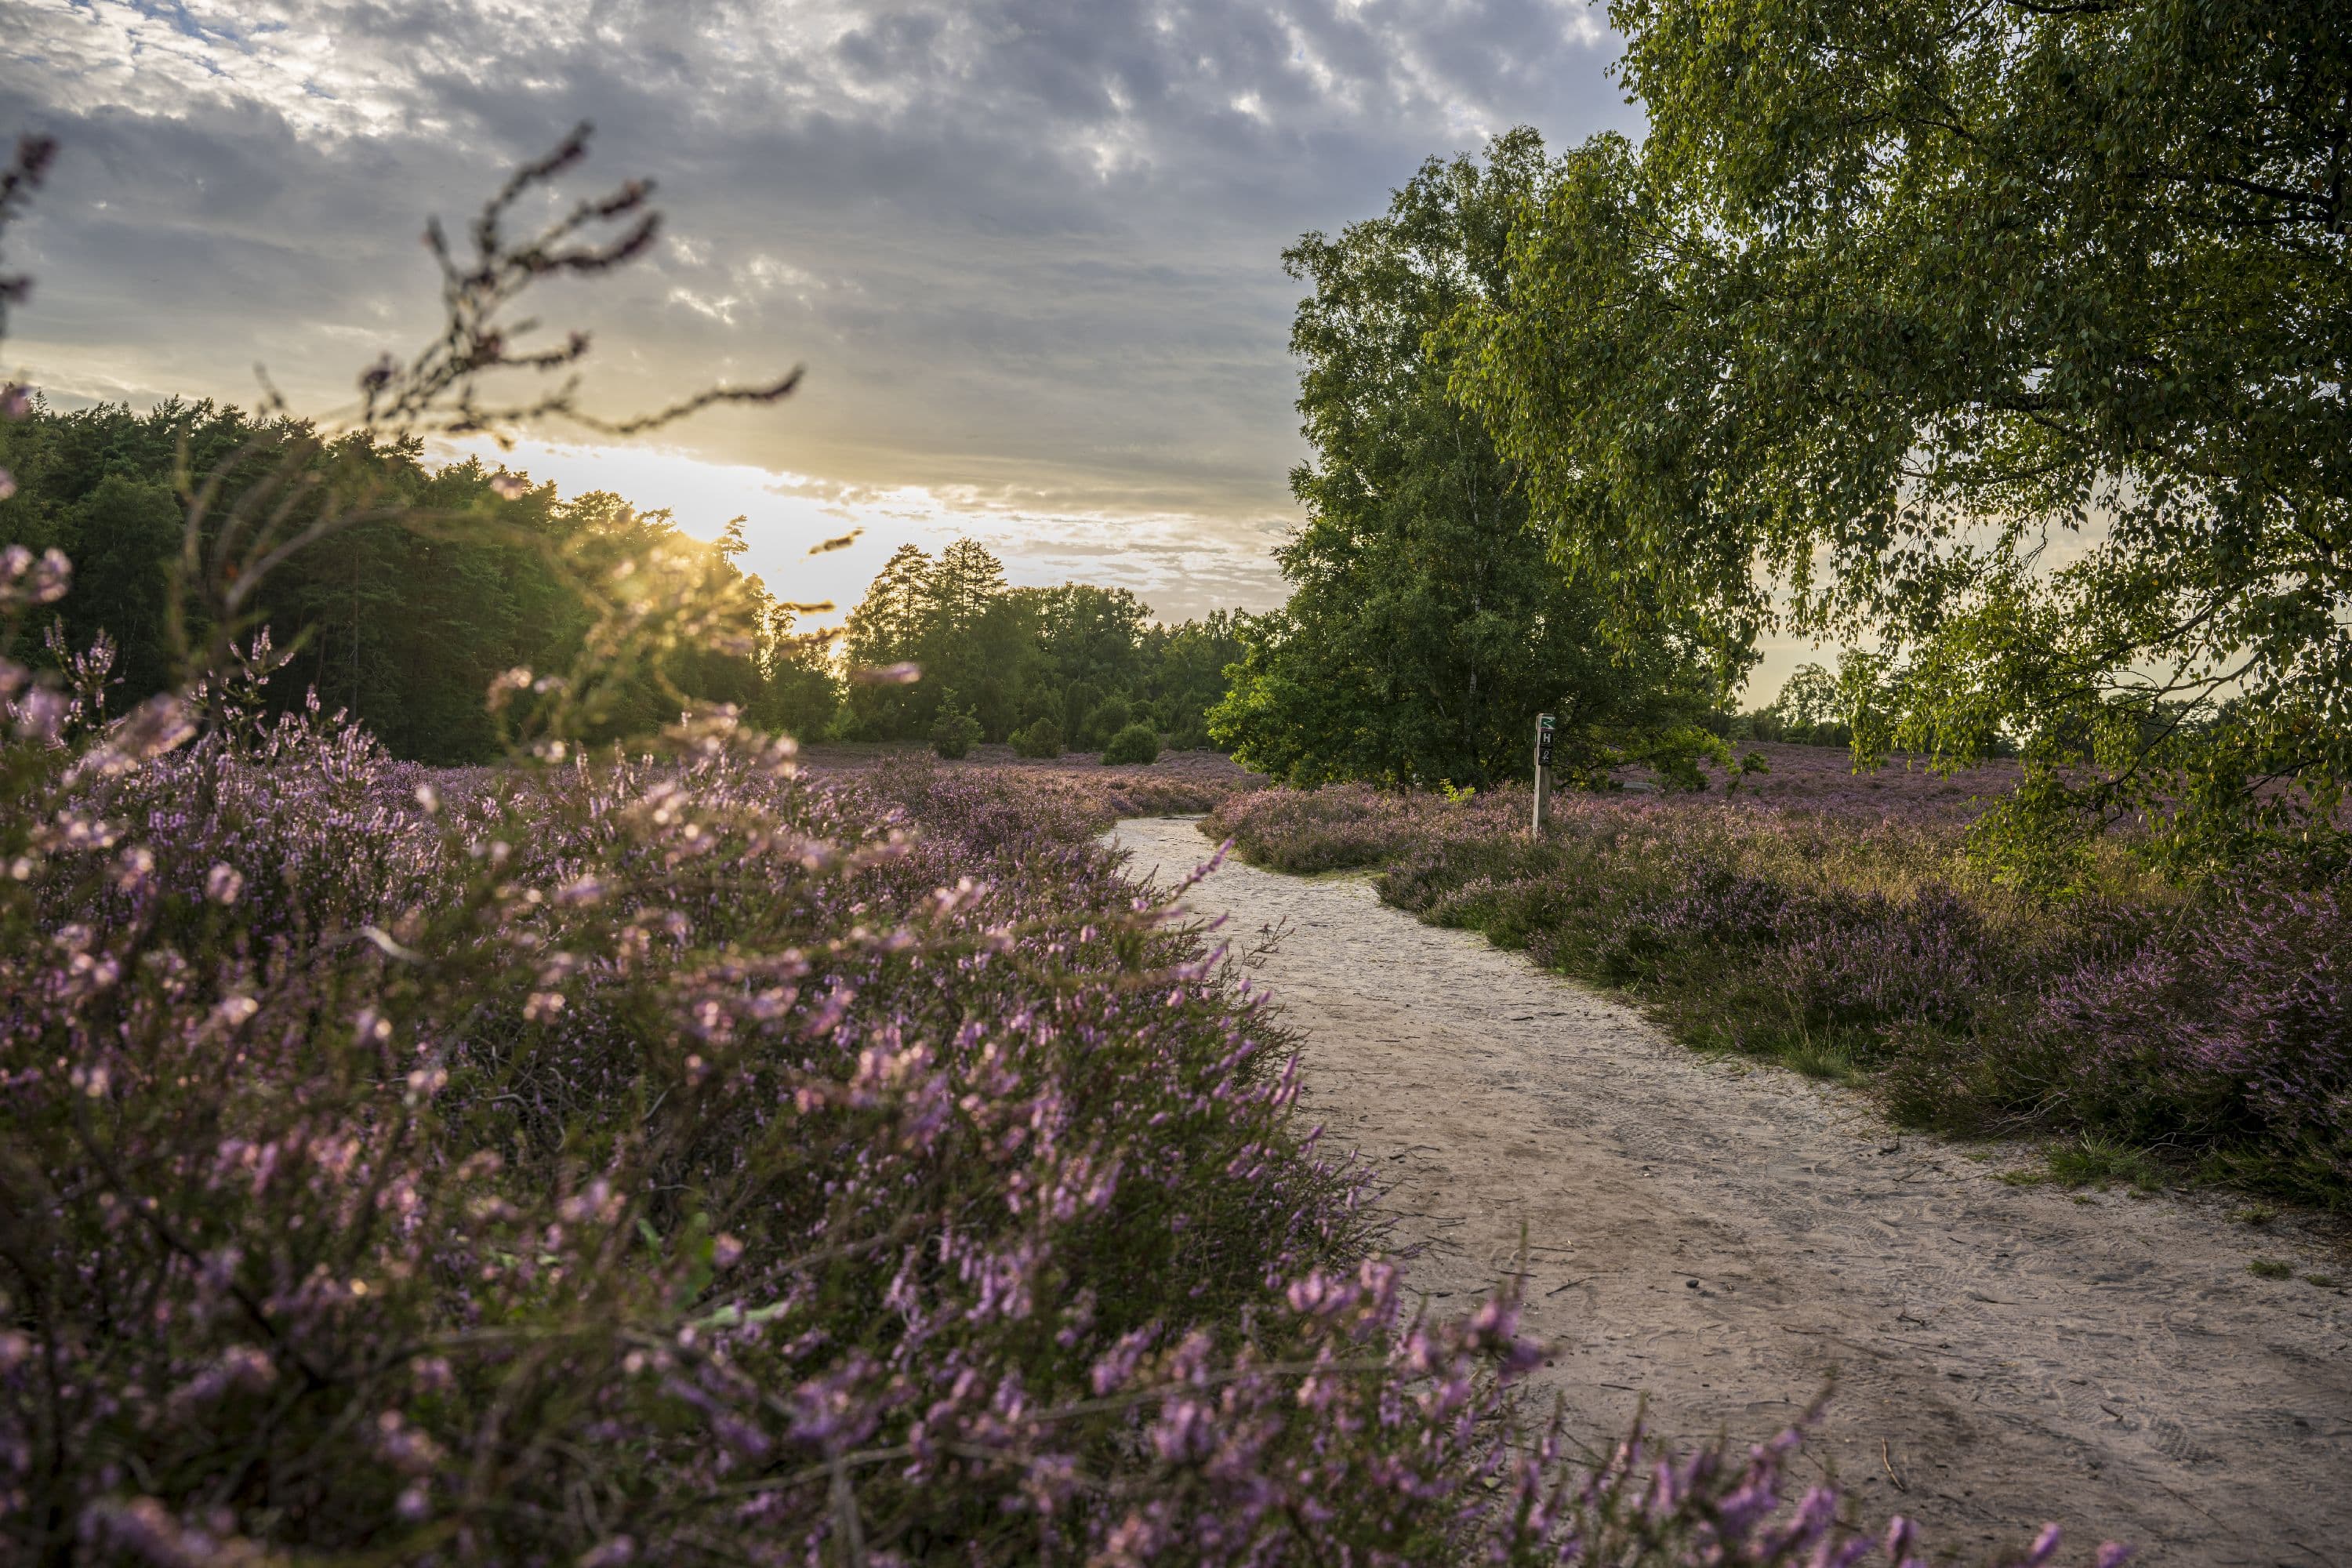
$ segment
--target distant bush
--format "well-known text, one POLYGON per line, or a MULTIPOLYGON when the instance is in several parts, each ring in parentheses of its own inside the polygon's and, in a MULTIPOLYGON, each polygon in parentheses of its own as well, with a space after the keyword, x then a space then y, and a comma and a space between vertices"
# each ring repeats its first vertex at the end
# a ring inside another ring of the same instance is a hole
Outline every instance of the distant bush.
POLYGON ((1133 709, 1125 697, 1115 694, 1096 704, 1088 712, 1084 732, 1087 739, 1097 745, 1108 744, 1109 740, 1136 721, 1133 709))
POLYGON ((1104 764, 1149 764, 1157 761, 1160 749, 1159 737, 1150 725, 1139 722, 1126 725, 1111 736, 1104 748, 1101 760, 1104 764))
POLYGON ((1024 728, 1015 731, 1011 737, 1011 744, 1017 756, 1033 759, 1048 759, 1059 757, 1066 750, 1061 726, 1050 718, 1040 718, 1024 728))
POLYGON ((934 752, 940 757, 951 760, 964 758, 981 739, 982 731, 978 720, 967 711, 948 710, 940 714, 931 726, 929 740, 934 752))

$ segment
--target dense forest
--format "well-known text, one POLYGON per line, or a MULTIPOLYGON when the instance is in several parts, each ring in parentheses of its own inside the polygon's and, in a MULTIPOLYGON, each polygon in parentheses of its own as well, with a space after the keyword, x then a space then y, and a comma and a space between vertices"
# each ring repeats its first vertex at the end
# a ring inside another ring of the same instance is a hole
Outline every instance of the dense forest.
MULTIPOLYGON (((1021 737, 1029 750, 1093 749, 1137 723, 1176 747, 1208 744, 1205 713, 1225 692, 1224 667, 1240 657, 1237 614, 1162 626, 1130 592, 1081 584, 1008 589, 1000 563, 977 543, 959 541, 935 559, 909 545, 893 556, 839 638, 801 631, 795 607, 740 571, 742 519, 711 542, 684 533, 666 510, 640 510, 607 491, 572 496, 474 460, 430 468, 416 440, 381 442, 356 435, 320 445, 302 460, 318 495, 364 493, 384 515, 351 524, 291 555, 270 573, 250 617, 271 630, 287 662, 270 700, 289 709, 308 700, 352 714, 400 757, 451 764, 496 757, 506 741, 484 694, 509 670, 566 671, 578 662, 612 573, 657 560, 688 575, 711 622, 606 692, 581 731, 590 741, 646 733, 689 702, 731 702, 756 723, 805 739, 932 740, 940 729, 950 750, 966 718, 971 740, 1021 737)), ((105 638, 114 652, 109 707, 118 711, 184 678, 173 626, 174 567, 184 549, 184 475, 274 473, 251 455, 308 429, 207 403, 167 402, 144 414, 116 405, 59 412, 36 398, 20 422, 0 423, 0 466, 16 482, 0 507, 0 543, 60 549, 75 564, 75 589, 55 607, 51 660, 105 638)))

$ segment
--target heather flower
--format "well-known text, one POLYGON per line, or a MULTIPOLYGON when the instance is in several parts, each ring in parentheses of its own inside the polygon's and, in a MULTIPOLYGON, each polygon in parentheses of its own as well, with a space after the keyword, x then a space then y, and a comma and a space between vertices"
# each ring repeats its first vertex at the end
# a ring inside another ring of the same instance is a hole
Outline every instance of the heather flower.
MULTIPOLYGON (((0 550, 0 612, 10 612, 54 603, 65 595, 72 578, 71 563, 62 552, 51 546, 37 557, 23 544, 11 544, 0 550)), ((7 479, 13 494, 14 479, 7 479)))

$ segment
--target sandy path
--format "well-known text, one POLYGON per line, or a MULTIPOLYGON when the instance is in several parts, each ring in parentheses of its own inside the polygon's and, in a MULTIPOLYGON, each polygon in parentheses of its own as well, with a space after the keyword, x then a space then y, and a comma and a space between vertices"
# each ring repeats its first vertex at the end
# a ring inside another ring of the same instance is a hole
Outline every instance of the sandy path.
MULTIPOLYGON (((1892 1132, 1858 1098, 1784 1072, 1706 1059, 1666 1041, 1632 1012, 1464 932, 1432 929, 1380 904, 1364 879, 1285 877, 1233 863, 1195 889, 1188 902, 1240 938, 1287 921, 1291 931, 1255 972, 1306 1039, 1305 1111, 1387 1172, 1402 1238, 1427 1248, 1412 1271, 1420 1289, 1460 1302, 1512 1268, 1525 1226, 1529 1330, 1561 1345, 1547 1377, 1596 1443, 1620 1431, 1645 1390, 1654 1428, 1676 1436, 1762 1436, 1803 1405, 1834 1367, 1839 1394, 1811 1451, 1856 1488, 1872 1513, 1910 1512, 1969 1558, 2056 1519, 2077 1547, 2107 1536, 2139 1542, 2147 1564, 2352 1564, 2352 1303, 2341 1290, 2250 1276, 2256 1255, 2329 1268, 2309 1247, 2228 1220, 2219 1205, 2009 1187, 1955 1147, 1892 1132)), ((1212 850, 1190 819, 1125 822, 1115 833, 1139 874, 1189 871, 1212 850)))

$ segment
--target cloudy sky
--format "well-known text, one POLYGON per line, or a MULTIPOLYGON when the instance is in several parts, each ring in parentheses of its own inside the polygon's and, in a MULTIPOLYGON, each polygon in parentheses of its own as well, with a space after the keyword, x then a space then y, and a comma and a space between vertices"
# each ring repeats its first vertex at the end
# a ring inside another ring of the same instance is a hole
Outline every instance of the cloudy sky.
POLYGON ((598 133, 582 184, 654 176, 669 222, 663 247, 625 275, 550 296, 548 321, 596 330, 590 405, 621 414, 709 382, 807 366, 803 392, 776 409, 714 415, 625 450, 553 428, 522 447, 519 463, 570 489, 611 488, 705 534, 746 512, 754 565, 784 595, 851 596, 896 543, 982 537, 1020 583, 1078 578, 1132 586, 1166 616, 1282 597, 1266 550, 1295 519, 1285 475, 1299 454, 1286 329, 1299 291, 1277 260, 1297 234, 1373 214, 1419 162, 1524 121, 1559 143, 1639 121, 1605 73, 1618 46, 1584 0, 0 0, 0 127, 47 130, 65 152, 14 257, 40 280, 0 359, 59 398, 150 401, 170 393, 251 400, 257 363, 303 409, 345 405, 355 371, 384 350, 412 346, 436 320, 435 274, 417 240, 424 214, 467 215, 509 167, 586 117, 598 133), (803 550, 849 521, 867 530, 856 547, 811 563, 803 550))

